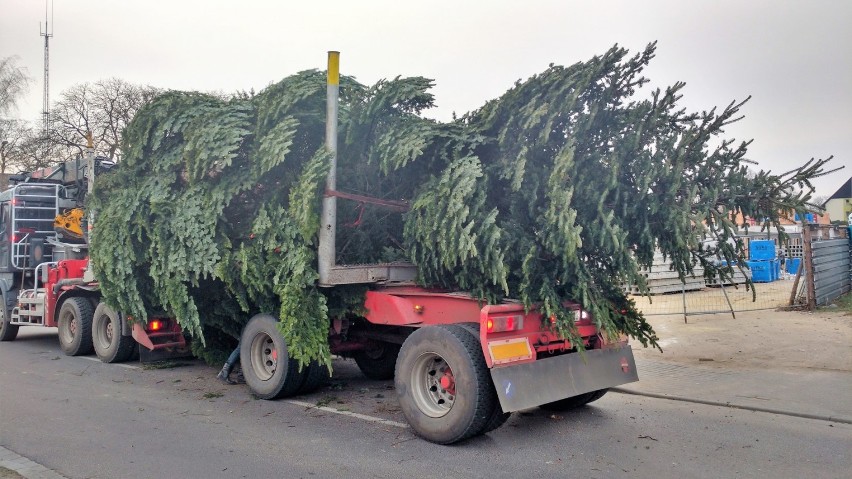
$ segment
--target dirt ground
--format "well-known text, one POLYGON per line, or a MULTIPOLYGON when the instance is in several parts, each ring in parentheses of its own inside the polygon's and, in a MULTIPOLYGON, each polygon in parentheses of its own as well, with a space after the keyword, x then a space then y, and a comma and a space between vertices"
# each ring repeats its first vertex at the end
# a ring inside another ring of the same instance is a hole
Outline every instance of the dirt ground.
POLYGON ((648 321, 654 327, 663 351, 643 347, 637 342, 632 342, 637 357, 697 365, 733 368, 756 368, 779 369, 795 368, 852 371, 852 314, 837 307, 810 312, 769 310, 737 312, 734 319, 730 313, 694 316, 689 316, 686 324, 682 315, 649 316, 648 321))

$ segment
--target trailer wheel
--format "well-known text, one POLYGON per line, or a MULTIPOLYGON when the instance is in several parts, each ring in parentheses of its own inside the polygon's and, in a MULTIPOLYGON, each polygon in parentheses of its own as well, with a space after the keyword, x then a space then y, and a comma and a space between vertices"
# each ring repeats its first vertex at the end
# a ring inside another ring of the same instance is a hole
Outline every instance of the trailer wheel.
POLYGON ((93 310, 91 303, 84 297, 73 297, 65 300, 59 310, 58 321, 59 337, 60 347, 66 355, 73 356, 88 354, 92 352, 93 347, 91 330, 92 326, 93 310))
POLYGON ((384 342, 378 342, 374 346, 364 350, 353 353, 353 358, 361 371, 367 378, 378 380, 385 380, 393 378, 397 359, 401 346, 396 344, 384 342))
POLYGON ((595 391, 541 405, 540 408, 550 411, 560 412, 575 409, 584 406, 601 398, 607 393, 608 389, 603 389, 595 391))
POLYGON ((469 332, 458 326, 443 325, 423 327, 411 334, 402 346, 396 368, 395 383, 401 409, 415 433, 429 441, 441 444, 448 444, 460 441, 481 433, 493 412, 495 396, 481 348, 469 332))
MULTIPOLYGON (((494 406, 484 427, 480 434, 485 434, 497 429, 507 422, 512 413, 503 411, 495 390, 494 406)), ((478 344, 480 340, 480 324, 473 322, 466 322, 464 323, 458 323, 457 326, 461 327, 471 334, 478 344)), ((490 390, 493 390, 493 382, 489 376, 490 390)))
POLYGON ((248 323, 241 334, 241 344, 240 361, 246 383, 255 395, 262 399, 273 399, 291 396, 297 393, 304 383, 306 370, 299 371, 298 362, 289 358, 286 344, 277 327, 277 321, 273 316, 266 314, 255 315, 248 323))
POLYGON ((4 304, 0 309, 0 341, 13 341, 16 337, 19 329, 19 325, 11 325, 11 316, 5 306, 4 304))
POLYGON ((105 363, 116 363, 128 360, 133 353, 135 342, 131 336, 122 336, 122 330, 121 319, 117 313, 105 303, 99 303, 95 309, 92 322, 92 339, 95 352, 98 358, 105 363))

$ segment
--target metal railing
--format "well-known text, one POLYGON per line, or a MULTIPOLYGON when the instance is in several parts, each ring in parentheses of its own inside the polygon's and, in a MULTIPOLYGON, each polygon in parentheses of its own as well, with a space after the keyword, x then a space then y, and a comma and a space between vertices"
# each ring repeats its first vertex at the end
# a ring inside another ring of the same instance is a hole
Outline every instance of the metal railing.
MULTIPOLYGON (((61 212, 60 198, 64 197, 65 186, 57 184, 40 184, 26 183, 17 185, 13 189, 10 203, 11 207, 12 248, 10 248, 11 258, 11 264, 14 268, 22 270, 31 269, 35 267, 29 260, 33 250, 33 239, 45 239, 56 235, 53 227, 55 219, 61 212)), ((45 248, 38 257, 41 261, 48 261, 53 258, 49 248, 45 248)))

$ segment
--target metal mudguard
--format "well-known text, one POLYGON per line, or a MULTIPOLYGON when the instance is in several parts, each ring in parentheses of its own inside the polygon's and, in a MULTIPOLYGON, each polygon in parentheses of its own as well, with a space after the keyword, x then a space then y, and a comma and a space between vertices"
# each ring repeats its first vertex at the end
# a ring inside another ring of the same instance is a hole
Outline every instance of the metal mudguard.
POLYGON ((561 355, 528 363, 491 368, 491 374, 503 411, 508 412, 526 409, 593 391, 617 386, 638 380, 634 357, 630 346, 622 346, 561 355))

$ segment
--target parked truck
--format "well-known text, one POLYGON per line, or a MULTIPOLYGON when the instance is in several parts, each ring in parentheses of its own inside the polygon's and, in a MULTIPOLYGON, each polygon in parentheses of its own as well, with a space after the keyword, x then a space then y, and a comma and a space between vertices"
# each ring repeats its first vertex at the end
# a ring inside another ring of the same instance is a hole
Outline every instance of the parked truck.
MULTIPOLYGON (((412 429, 424 439, 446 445, 491 431, 504 423, 512 412, 539 406, 555 410, 571 409, 599 399, 612 387, 638 380, 632 351, 626 340, 608 342, 579 304, 570 306, 575 312, 576 327, 583 344, 576 344, 554 333, 549 319, 534 308, 528 312, 520 302, 482 305, 478 298, 459 292, 428 289, 414 285, 416 266, 408 264, 337 265, 335 259, 336 199, 354 197, 336 189, 337 103, 339 75, 339 53, 329 52, 326 147, 333 153, 323 201, 318 254, 319 285, 328 288, 346 284, 371 284, 366 296, 364 316, 332 318, 329 341, 332 354, 353 357, 366 377, 394 380, 400 406, 412 429)), ((241 336, 241 363, 248 387, 259 397, 269 399, 296 394, 310 381, 317 364, 300 370, 294 359, 288 357, 286 344, 277 327, 277 320, 267 313, 251 318, 241 336)), ((358 196, 355 200, 368 203, 372 199, 358 196)), ((385 201, 375 200, 376 205, 386 205, 385 201)))
POLYGON ((155 360, 186 355, 188 351, 185 339, 178 324, 166 315, 154 315, 147 323, 135 322, 102 303, 98 283, 89 265, 86 228, 92 224, 86 220, 83 210, 86 195, 91 189, 95 175, 108 171, 115 164, 102 158, 96 158, 90 145, 85 158, 71 160, 62 164, 10 177, 10 186, 0 194, 0 290, 4 307, 0 308, 0 341, 14 341, 21 326, 57 327, 60 346, 65 354, 73 356, 94 353, 103 361, 108 363, 124 361, 137 354, 144 360, 155 360))
MULTIPOLYGON (((337 265, 335 257, 336 203, 339 197, 399 209, 400 205, 336 190, 336 171, 339 53, 329 52, 326 145, 332 156, 322 208, 318 254, 319 287, 327 288, 355 284, 368 284, 363 316, 351 314, 329 319, 329 346, 332 354, 353 358, 366 377, 394 380, 400 407, 415 433, 434 443, 449 444, 492 431, 504 423, 512 412, 534 407, 563 411, 600 399, 609 389, 638 379, 632 351, 626 340, 608 341, 581 305, 567 305, 574 311, 576 329, 582 345, 555 334, 551 318, 514 300, 488 305, 464 292, 435 290, 415 285, 417 270, 411 263, 337 265)), ((57 240, 52 223, 56 217, 61 230, 63 213, 70 224, 81 214, 67 214, 79 205, 84 185, 75 178, 87 178, 80 171, 95 172, 95 160, 90 154, 87 169, 74 165, 75 180, 49 181, 57 173, 41 172, 0 195, 0 212, 3 216, 0 246, 0 284, 5 304, 0 340, 13 340, 20 325, 58 326, 61 348, 68 354, 84 354, 91 346, 102 360, 112 362, 127 359, 135 344, 143 353, 184 347, 179 327, 165 315, 153 316, 145 325, 127 319, 100 301, 97 282, 88 262, 85 246, 57 240)), ((288 346, 272 313, 252 316, 241 334, 241 364, 246 383, 257 398, 272 399, 305 393, 321 385, 325 367, 315 362, 302 367, 288 353, 288 346)))

